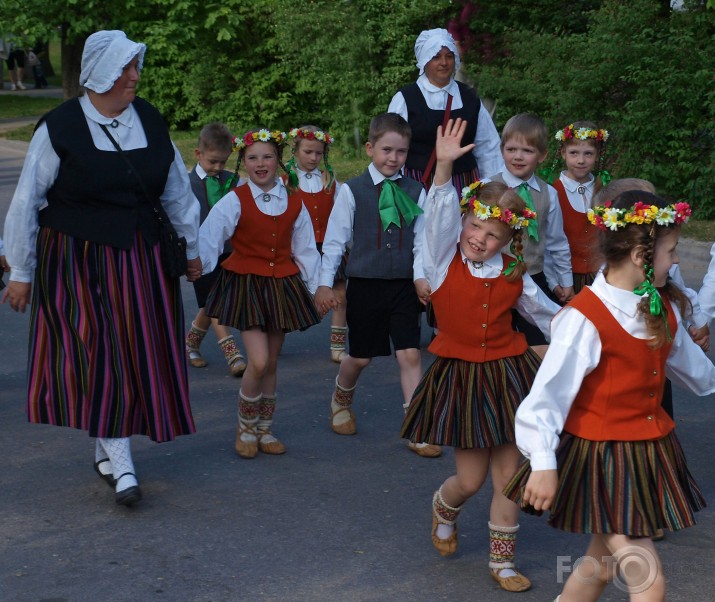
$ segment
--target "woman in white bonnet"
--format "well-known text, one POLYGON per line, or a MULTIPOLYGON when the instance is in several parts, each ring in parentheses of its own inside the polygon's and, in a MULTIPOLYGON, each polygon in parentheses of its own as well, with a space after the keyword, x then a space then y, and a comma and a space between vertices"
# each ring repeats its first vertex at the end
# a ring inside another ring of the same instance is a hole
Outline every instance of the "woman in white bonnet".
POLYGON ((31 300, 27 406, 29 422, 85 429, 96 440, 94 469, 115 491, 115 503, 129 506, 142 498, 131 456, 130 435, 142 434, 160 443, 194 431, 183 342, 184 322, 179 278, 166 277, 161 265, 156 221, 138 178, 149 196, 159 200, 179 234, 187 238, 188 279, 198 278, 201 268, 198 250, 199 206, 191 191, 186 169, 158 110, 135 95, 146 46, 132 41, 121 31, 99 31, 88 38, 83 52, 80 81, 87 94, 67 101, 43 117, 36 128, 5 223, 6 256, 12 270, 3 297, 15 311, 24 312, 31 300), (126 157, 117 152, 109 136, 118 143, 126 157), (134 164, 132 173, 124 158, 134 164))
POLYGON ((390 102, 388 112, 398 113, 409 122, 412 128, 412 137, 404 173, 423 182, 427 190, 431 184, 434 172, 434 161, 430 161, 434 151, 437 127, 443 123, 448 103, 450 108, 449 118, 455 119, 460 117, 469 123, 462 144, 475 143, 474 150, 457 161, 453 169, 453 183, 458 191, 481 177, 487 177, 499 172, 503 166, 500 148, 500 139, 494 123, 473 89, 453 78, 460 63, 459 51, 452 35, 445 29, 432 29, 421 32, 415 43, 415 54, 419 76, 416 82, 401 89, 390 102))

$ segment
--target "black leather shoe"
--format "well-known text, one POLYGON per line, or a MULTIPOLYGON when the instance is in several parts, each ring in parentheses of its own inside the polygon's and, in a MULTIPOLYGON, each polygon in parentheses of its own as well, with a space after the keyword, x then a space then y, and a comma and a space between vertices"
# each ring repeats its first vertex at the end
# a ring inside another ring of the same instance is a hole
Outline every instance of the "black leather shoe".
POLYGON ((116 485, 116 481, 113 477, 112 473, 105 474, 100 471, 99 466, 105 462, 110 462, 109 458, 105 458, 94 463, 94 469, 103 481, 104 480, 110 487, 114 488, 116 485))
MULTIPOLYGON (((130 506, 142 499, 142 494, 138 485, 132 486, 115 493, 115 500, 116 504, 121 505, 130 506)), ((118 481, 123 477, 127 475, 136 476, 132 473, 128 472, 121 475, 117 481, 118 481)))

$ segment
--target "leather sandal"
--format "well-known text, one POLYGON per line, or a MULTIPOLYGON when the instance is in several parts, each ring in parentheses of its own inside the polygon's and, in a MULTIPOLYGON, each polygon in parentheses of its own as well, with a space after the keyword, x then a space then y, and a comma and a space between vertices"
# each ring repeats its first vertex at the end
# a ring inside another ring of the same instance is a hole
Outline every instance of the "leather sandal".
POLYGON ((238 377, 242 377, 246 370, 247 365, 243 356, 239 354, 230 362, 228 366, 230 371, 233 376, 238 377))
POLYGON ((202 368, 208 366, 208 362, 204 359, 198 349, 191 349, 187 347, 187 352, 189 363, 192 367, 198 368, 202 368))
POLYGON ((237 429, 235 441, 235 449, 238 455, 243 458, 250 459, 254 458, 258 452, 258 442, 254 428, 250 426, 244 426, 239 422, 237 429), (256 437, 254 441, 245 441, 241 439, 241 434, 247 433, 256 437))
POLYGON ((489 570, 492 577, 499 585, 503 590, 511 592, 518 592, 525 591, 531 588, 532 585, 529 579, 514 568, 490 569, 489 570), (505 577, 501 577, 499 573, 505 570, 515 571, 516 575, 505 577))
POLYGON ((433 510, 432 536, 432 543, 439 553, 444 557, 450 556, 456 553, 458 547, 457 530, 457 524, 453 524, 454 530, 450 536, 446 539, 439 538, 436 533, 439 522, 436 514, 433 510))
POLYGON ((114 488, 116 485, 116 481, 114 478, 112 473, 102 473, 99 467, 102 463, 109 462, 111 467, 111 462, 109 458, 105 458, 94 463, 94 470, 100 477, 104 481, 111 487, 114 488))
POLYGON ((334 432, 341 435, 352 435, 356 434, 356 418, 350 406, 341 406, 340 408, 333 412, 331 407, 331 414, 330 418, 331 422, 331 427, 334 432), (338 415, 343 412, 348 412, 350 418, 346 422, 336 425, 334 419, 338 415))
POLYGON ((441 451, 441 447, 437 445, 422 443, 416 443, 408 440, 407 447, 419 456, 432 458, 435 457, 440 457, 442 453, 441 451))
MULTIPOLYGON (((130 506, 134 503, 140 501, 142 498, 142 494, 138 485, 135 485, 115 493, 115 500, 116 504, 121 505, 130 506)), ((126 472, 121 475, 117 480, 117 482, 123 477, 129 475, 136 477, 134 473, 126 472)))

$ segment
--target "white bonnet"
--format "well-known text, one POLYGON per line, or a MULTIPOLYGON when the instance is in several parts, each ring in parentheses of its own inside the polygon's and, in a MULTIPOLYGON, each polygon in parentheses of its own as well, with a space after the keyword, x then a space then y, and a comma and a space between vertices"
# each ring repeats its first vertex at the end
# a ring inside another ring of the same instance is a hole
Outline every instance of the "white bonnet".
POLYGON ((422 31, 416 40, 414 49, 417 62, 416 66, 419 70, 420 75, 424 73, 424 66, 439 53, 442 47, 446 47, 455 54, 455 70, 459 68, 460 60, 459 52, 453 36, 445 29, 437 28, 434 29, 422 31))
POLYGON ((147 45, 129 40, 123 31, 115 30, 108 31, 104 30, 91 35, 86 39, 81 62, 80 85, 101 94, 111 89, 115 82, 121 75, 123 69, 134 57, 139 56, 138 70, 141 70, 147 45))

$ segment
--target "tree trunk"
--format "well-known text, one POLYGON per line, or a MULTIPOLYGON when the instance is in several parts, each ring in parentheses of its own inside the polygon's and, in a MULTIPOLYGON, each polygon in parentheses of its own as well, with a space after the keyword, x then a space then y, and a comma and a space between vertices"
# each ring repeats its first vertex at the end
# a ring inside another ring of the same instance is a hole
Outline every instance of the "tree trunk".
POLYGON ((81 60, 84 44, 86 38, 74 39, 68 43, 67 34, 68 24, 63 24, 61 28, 61 40, 62 84, 65 99, 73 98, 79 95, 80 91, 79 78, 81 70, 81 60))

